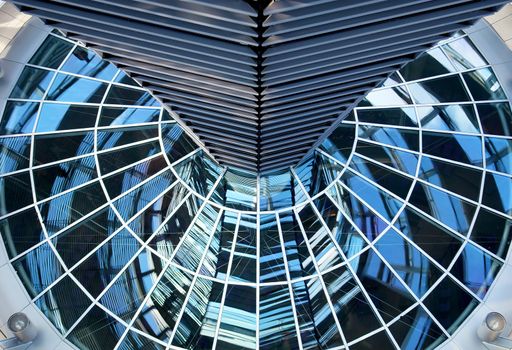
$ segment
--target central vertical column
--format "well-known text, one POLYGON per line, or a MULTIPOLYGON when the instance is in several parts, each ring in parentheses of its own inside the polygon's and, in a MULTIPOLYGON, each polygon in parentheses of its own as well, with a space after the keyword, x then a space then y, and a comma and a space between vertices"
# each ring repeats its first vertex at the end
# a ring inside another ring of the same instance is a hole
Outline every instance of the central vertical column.
POLYGON ((261 117, 262 107, 262 93, 263 89, 262 82, 263 77, 262 75, 264 60, 264 52, 266 48, 262 45, 265 39, 264 32, 266 29, 263 24, 264 24, 266 17, 264 13, 265 8, 270 4, 270 0, 264 0, 252 2, 252 6, 254 6, 258 14, 256 19, 257 23, 257 28, 258 38, 257 36, 258 45, 255 50, 257 54, 256 64, 256 70, 257 86, 256 90, 257 94, 257 106, 256 110, 258 119, 257 120, 257 162, 256 167, 258 172, 260 171, 261 161, 261 150, 262 136, 261 132, 262 128, 262 121, 261 117))

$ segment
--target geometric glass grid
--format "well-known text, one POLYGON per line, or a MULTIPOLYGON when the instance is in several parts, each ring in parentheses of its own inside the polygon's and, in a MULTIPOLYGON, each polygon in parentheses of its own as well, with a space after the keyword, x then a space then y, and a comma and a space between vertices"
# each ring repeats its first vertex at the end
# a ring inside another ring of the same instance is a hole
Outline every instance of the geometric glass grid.
POLYGON ((8 100, 0 124, 2 202, 0 206, 0 231, 12 264, 35 305, 66 338, 79 349, 367 349, 432 349, 449 339, 477 305, 483 302, 509 251, 512 216, 512 114, 509 102, 491 68, 463 34, 442 42, 393 75, 362 102, 309 157, 288 171, 256 177, 234 168, 222 168, 199 147, 174 120, 171 113, 133 80, 80 44, 52 32, 26 66, 8 100))

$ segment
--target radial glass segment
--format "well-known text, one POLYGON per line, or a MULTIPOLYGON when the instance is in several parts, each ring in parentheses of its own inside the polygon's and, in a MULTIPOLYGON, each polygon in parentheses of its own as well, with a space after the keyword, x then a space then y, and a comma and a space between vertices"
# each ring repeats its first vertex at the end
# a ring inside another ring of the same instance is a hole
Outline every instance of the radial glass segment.
POLYGON ((435 46, 388 78, 383 85, 371 91, 353 112, 316 148, 296 166, 278 173, 258 174, 220 166, 181 124, 177 115, 121 71, 82 45, 52 32, 25 67, 7 102, 0 123, 0 232, 10 260, 33 303, 72 346, 82 350, 177 349, 434 349, 450 338, 485 297, 506 260, 511 239, 512 213, 512 113, 508 99, 493 70, 463 33, 435 46))

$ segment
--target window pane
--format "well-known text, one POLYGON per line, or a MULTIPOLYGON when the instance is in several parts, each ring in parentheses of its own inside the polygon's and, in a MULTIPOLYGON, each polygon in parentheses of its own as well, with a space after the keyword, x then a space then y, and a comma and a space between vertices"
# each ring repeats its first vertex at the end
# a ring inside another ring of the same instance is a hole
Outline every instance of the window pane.
POLYGON ((409 85, 409 88, 416 102, 421 104, 424 103, 428 104, 433 103, 456 102, 470 101, 470 99, 463 84, 458 75, 454 75, 420 82, 422 83, 414 83, 409 85))
POLYGON ((7 101, 5 108, 4 113, 0 122, 0 134, 24 134, 32 132, 35 120, 39 107, 39 103, 35 102, 23 102, 7 101))
POLYGON ((63 71, 80 75, 83 75, 105 80, 111 80, 117 71, 115 67, 107 61, 104 60, 92 51, 82 47, 76 47, 71 55, 61 69, 63 71))
POLYGON ((42 98, 46 91, 55 72, 37 68, 29 67, 25 67, 22 72, 20 76, 16 85, 11 93, 10 98, 29 99, 38 100, 42 98))
POLYGON ((28 63, 41 66, 56 69, 58 68, 73 46, 73 44, 65 40, 63 40, 51 35, 49 35, 42 44, 34 55, 28 63))
POLYGON ((87 79, 65 74, 59 73, 53 83, 48 94, 47 99, 52 101, 73 102, 77 102, 100 103, 102 100, 107 88, 107 84, 99 81, 87 79))
POLYGON ((85 106, 61 104, 43 103, 36 131, 39 132, 46 132, 58 130, 67 130, 85 128, 91 128, 95 126, 95 124, 98 112, 98 107, 85 106))

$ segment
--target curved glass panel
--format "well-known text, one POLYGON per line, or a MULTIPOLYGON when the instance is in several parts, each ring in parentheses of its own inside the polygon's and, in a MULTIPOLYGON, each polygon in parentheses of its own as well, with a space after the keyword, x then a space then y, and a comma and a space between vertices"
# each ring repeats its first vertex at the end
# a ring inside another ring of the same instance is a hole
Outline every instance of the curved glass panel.
POLYGON ((34 303, 62 335, 79 349, 363 349, 432 349, 449 339, 474 308, 484 300, 506 259, 512 237, 512 112, 507 98, 491 68, 464 35, 441 43, 390 76, 382 86, 374 89, 324 141, 296 166, 278 173, 258 174, 220 166, 146 89, 86 48, 51 33, 24 70, 6 103, 0 125, 0 232, 12 265, 34 303))

